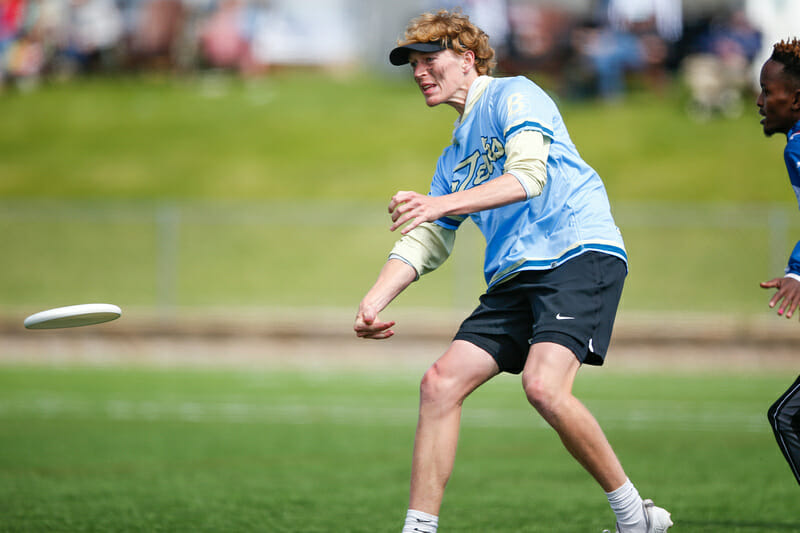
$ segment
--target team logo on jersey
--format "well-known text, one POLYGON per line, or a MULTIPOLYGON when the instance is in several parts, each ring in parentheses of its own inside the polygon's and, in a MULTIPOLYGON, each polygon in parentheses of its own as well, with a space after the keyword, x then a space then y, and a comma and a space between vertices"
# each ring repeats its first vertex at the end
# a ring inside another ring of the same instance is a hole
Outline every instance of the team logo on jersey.
POLYGON ((522 93, 513 93, 507 98, 508 116, 511 122, 514 118, 522 115, 527 116, 530 111, 530 104, 529 99, 525 98, 522 93))
POLYGON ((503 144, 498 138, 494 137, 490 139, 486 137, 481 137, 481 149, 477 149, 471 154, 456 165, 453 171, 456 176, 466 168, 466 177, 462 179, 454 179, 451 183, 451 191, 456 192, 474 186, 480 185, 492 177, 495 169, 495 163, 505 155, 505 149, 503 144))

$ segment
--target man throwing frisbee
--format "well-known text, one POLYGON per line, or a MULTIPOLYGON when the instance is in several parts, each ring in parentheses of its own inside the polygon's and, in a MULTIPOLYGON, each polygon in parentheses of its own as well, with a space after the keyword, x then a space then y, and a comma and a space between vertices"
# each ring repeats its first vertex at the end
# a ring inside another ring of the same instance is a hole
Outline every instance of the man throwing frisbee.
POLYGON ((458 114, 451 141, 438 160, 428 195, 402 190, 390 199, 391 230, 402 233, 374 284, 361 301, 353 329, 360 338, 385 339, 392 336, 394 323, 378 317, 388 304, 415 280, 440 266, 451 253, 457 229, 469 217, 486 236, 485 273, 487 288, 474 312, 464 320, 447 350, 426 372, 421 383, 419 416, 413 453, 409 507, 404 531, 435 532, 445 487, 454 464, 462 403, 476 388, 501 372, 521 374, 525 397, 558 434, 566 448, 602 487, 616 516, 617 533, 664 533, 672 524, 669 513, 642 498, 626 474, 595 418, 572 393, 573 382, 582 364, 601 365, 605 357, 627 269, 627 254, 610 210, 605 188, 598 174, 582 160, 568 134, 557 107, 543 90, 525 77, 495 78, 489 75, 496 61, 487 35, 460 12, 440 11, 421 15, 410 22, 403 41, 389 55, 393 65, 408 64, 428 106, 450 105, 458 114))

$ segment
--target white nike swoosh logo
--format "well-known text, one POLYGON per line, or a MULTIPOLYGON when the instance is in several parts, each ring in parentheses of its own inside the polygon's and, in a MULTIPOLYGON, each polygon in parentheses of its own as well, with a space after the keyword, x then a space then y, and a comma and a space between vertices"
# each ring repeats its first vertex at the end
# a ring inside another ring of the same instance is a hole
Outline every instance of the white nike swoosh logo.
POLYGON ((559 320, 570 320, 575 319, 575 317, 569 316, 564 316, 559 313, 556 315, 556 319, 559 320))

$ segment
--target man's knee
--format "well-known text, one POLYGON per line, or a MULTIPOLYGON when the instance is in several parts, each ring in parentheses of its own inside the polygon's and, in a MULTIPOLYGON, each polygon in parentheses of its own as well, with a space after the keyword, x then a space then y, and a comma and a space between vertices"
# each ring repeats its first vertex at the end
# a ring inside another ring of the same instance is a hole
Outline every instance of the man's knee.
POLYGON ((531 372, 524 372, 522 378, 523 389, 530 404, 538 411, 544 415, 555 412, 560 401, 561 391, 551 382, 545 379, 541 375, 531 372))
POLYGON ((421 403, 453 403, 456 396, 455 392, 457 381, 452 377, 447 375, 443 368, 441 363, 437 360, 424 374, 420 384, 420 397, 421 403))
POLYGON ((546 418, 552 414, 557 414, 560 407, 572 397, 572 384, 579 365, 572 352, 565 348, 554 344, 534 345, 529 356, 529 361, 522 374, 522 381, 523 389, 529 402, 546 418))
POLYGON ((499 370, 495 361, 483 351, 468 344, 454 344, 453 348, 431 366, 423 376, 420 386, 421 404, 434 403, 444 406, 458 406, 477 387, 496 374, 499 370))

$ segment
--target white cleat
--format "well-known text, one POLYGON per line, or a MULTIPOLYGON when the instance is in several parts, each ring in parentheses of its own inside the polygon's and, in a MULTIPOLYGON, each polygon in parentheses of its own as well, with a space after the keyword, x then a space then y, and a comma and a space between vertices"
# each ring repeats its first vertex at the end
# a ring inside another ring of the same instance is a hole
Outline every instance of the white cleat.
MULTIPOLYGON (((641 532, 635 532, 631 530, 621 530, 618 523, 615 529, 616 533, 665 533, 673 524, 670 513, 662 508, 655 506, 652 500, 647 499, 643 501, 643 507, 646 519, 646 529, 641 532)), ((611 533, 607 530, 604 530, 604 533, 611 533)))
POLYGON ((662 508, 655 506, 652 500, 648 499, 643 501, 644 508, 647 519, 647 533, 666 533, 667 531, 673 524, 670 513, 662 508))

